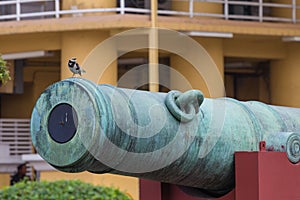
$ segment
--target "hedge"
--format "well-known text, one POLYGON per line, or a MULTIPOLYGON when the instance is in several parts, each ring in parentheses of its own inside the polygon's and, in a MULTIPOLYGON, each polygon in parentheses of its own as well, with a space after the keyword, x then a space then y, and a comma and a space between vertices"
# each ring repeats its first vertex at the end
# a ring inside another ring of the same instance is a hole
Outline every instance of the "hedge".
POLYGON ((41 181, 43 182, 29 181, 23 181, 2 190, 0 190, 0 199, 3 200, 131 200, 128 196, 121 192, 117 189, 108 187, 95 186, 91 184, 85 183, 78 180, 60 180, 62 181, 49 182, 41 181))

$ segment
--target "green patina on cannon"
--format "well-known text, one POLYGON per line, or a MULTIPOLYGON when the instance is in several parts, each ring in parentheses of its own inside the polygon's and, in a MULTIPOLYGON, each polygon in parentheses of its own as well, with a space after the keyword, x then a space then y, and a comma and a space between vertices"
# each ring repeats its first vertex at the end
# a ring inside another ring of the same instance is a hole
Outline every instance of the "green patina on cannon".
POLYGON ((97 85, 87 80, 79 78, 71 78, 56 83, 47 88, 41 95, 36 104, 32 114, 31 123, 31 131, 33 144, 38 152, 46 161, 59 170, 67 172, 79 172, 87 170, 94 173, 112 173, 133 176, 195 188, 206 191, 212 194, 222 195, 234 188, 234 151, 258 151, 260 141, 265 140, 267 144, 267 149, 286 152, 290 161, 297 164, 300 159, 300 137, 297 132, 300 128, 300 109, 266 105, 256 101, 242 102, 229 98, 205 99, 199 90, 191 90, 184 93, 173 91, 166 93, 158 93, 118 88, 110 85, 97 85))

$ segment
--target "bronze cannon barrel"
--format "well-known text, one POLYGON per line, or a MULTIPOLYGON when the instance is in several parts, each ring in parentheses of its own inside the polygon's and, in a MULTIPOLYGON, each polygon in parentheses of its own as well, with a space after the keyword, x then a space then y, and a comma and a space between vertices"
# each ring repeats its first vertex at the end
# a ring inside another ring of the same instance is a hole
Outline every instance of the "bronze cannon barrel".
POLYGON ((39 154, 50 164, 61 171, 70 172, 78 172, 87 170, 94 173, 111 173, 127 175, 144 178, 201 189, 211 193, 222 195, 234 188, 234 151, 257 151, 260 140, 266 140, 269 148, 280 151, 286 151, 291 162, 296 163, 300 160, 300 138, 297 132, 300 128, 300 109, 275 106, 270 106, 256 101, 242 102, 228 98, 211 99, 203 97, 202 93, 196 89, 183 93, 176 91, 161 93, 124 89, 108 85, 97 85, 87 80, 79 78, 71 78, 56 83, 48 87, 40 96, 32 112, 31 125, 31 132, 33 144, 39 154))

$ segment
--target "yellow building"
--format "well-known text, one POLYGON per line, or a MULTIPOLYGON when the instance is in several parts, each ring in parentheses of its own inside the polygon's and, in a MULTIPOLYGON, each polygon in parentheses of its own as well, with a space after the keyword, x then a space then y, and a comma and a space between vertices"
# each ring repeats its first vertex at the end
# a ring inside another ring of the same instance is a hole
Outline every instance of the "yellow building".
MULTIPOLYGON (((296 1, 276 0, 271 2, 267 0, 246 2, 215 0, 166 0, 162 1, 142 0, 61 0, 30 2, 20 1, 0 1, 0 52, 9 64, 13 79, 9 84, 1 87, 1 118, 29 119, 36 100, 44 89, 53 82, 73 76, 67 66, 68 60, 73 57, 88 71, 83 77, 94 81, 127 87, 166 92, 171 89, 185 90, 190 87, 202 90, 206 97, 224 97, 224 91, 219 86, 218 81, 224 82, 226 95, 242 100, 259 100, 270 104, 300 107, 300 96, 297 92, 300 88, 298 77, 300 73, 300 29, 298 16, 299 12, 296 1), (106 50, 105 41, 117 41, 115 51, 106 50), (132 70, 136 66, 148 63, 155 63, 141 72, 132 70), (168 67, 164 71, 157 67, 157 62, 168 67), (201 67, 197 66, 199 57, 203 62, 201 67), (151 32, 152 28, 160 28, 157 32, 151 32), (159 48, 165 41, 164 48, 159 48), (164 41, 159 39, 165 37, 164 41)), ((40 180, 79 179, 97 184, 112 185, 128 192, 134 199, 138 199, 138 179, 113 175, 95 175, 87 173, 69 174, 53 171, 41 171, 40 180)), ((9 184, 9 174, 2 173, 0 180, 2 187, 9 184)))

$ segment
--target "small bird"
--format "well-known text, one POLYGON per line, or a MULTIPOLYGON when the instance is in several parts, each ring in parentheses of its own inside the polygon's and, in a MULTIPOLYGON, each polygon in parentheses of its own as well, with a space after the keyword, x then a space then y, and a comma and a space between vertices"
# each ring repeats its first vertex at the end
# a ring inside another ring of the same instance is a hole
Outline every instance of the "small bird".
POLYGON ((76 58, 71 58, 68 62, 68 66, 70 70, 73 74, 72 78, 73 77, 74 77, 75 74, 79 74, 81 76, 82 73, 86 73, 86 72, 83 68, 82 69, 76 61, 76 58))

